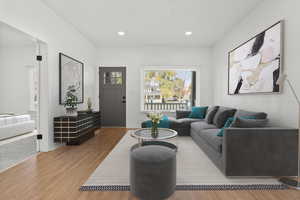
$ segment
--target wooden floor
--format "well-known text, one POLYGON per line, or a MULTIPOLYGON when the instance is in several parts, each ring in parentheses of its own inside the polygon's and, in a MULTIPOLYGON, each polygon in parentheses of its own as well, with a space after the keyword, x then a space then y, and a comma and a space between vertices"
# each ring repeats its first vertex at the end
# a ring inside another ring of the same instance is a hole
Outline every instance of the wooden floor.
MULTIPOLYGON (((86 181, 91 174, 117 143, 125 133, 127 129, 121 128, 108 128, 97 131, 97 136, 79 146, 65 146, 51 152, 46 153, 42 153, 0 174, 0 199, 3 200, 120 200, 131 200, 136 199, 128 192, 82 192, 77 189, 86 181)), ((169 199, 176 200, 218 200, 220 199, 229 200, 300 200, 300 192, 292 190, 279 190, 275 191, 178 191, 169 199)), ((122 165, 119 169, 122 170, 122 165)))

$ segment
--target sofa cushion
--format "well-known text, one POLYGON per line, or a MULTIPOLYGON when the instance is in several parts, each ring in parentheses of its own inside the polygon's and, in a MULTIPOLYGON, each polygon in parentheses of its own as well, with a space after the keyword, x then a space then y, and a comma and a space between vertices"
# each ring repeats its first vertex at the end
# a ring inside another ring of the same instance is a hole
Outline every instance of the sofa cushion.
POLYGON ((203 119, 199 119, 189 118, 180 118, 182 119, 177 119, 178 122, 186 123, 190 123, 189 124, 193 122, 203 121, 203 119))
POLYGON ((224 107, 220 106, 218 110, 214 117, 213 122, 213 124, 217 126, 218 128, 222 128, 227 120, 228 118, 233 117, 234 113, 235 115, 236 109, 232 108, 224 107))
POLYGON ((205 121, 209 124, 212 124, 213 122, 214 117, 218 110, 219 106, 212 106, 208 108, 207 113, 205 117, 205 121))
POLYGON ((177 119, 173 117, 169 117, 169 120, 170 128, 180 128, 184 126, 184 124, 177 119))
POLYGON ((188 118, 189 114, 190 116, 191 111, 189 110, 176 110, 176 119, 187 118, 188 118))
POLYGON ((196 132, 198 132, 202 130, 209 129, 217 129, 217 127, 215 125, 206 123, 205 121, 198 121, 200 122, 195 122, 191 123, 191 129, 195 131, 196 132))
POLYGON ((170 128, 190 128, 190 124, 194 122, 204 121, 202 120, 204 119, 198 119, 186 118, 176 119, 172 117, 169 117, 169 120, 170 128))
POLYGON ((204 140, 215 150, 220 153, 222 153, 222 141, 223 141, 222 137, 218 137, 217 134, 219 133, 220 129, 205 129, 207 130, 203 130, 198 133, 200 137, 204 140))
POLYGON ((168 117, 169 121, 169 128, 174 130, 177 131, 179 136, 189 136, 190 134, 190 124, 186 123, 183 123, 182 120, 179 120, 173 117, 168 117))
POLYGON ((177 119, 176 121, 183 124, 189 125, 194 122, 204 121, 202 120, 204 119, 200 119, 188 118, 183 118, 181 119, 177 119))
POLYGON ((203 107, 192 107, 192 109, 190 115, 188 116, 189 118, 200 119, 204 119, 208 108, 207 106, 203 107))
POLYGON ((255 128, 266 127, 268 123, 268 119, 247 119, 240 117, 238 117, 232 122, 231 127, 244 128, 255 128))
POLYGON ((243 116, 249 116, 253 117, 252 116, 256 118, 254 119, 265 119, 267 118, 267 114, 263 112, 254 112, 243 110, 237 110, 234 116, 235 118, 243 116))

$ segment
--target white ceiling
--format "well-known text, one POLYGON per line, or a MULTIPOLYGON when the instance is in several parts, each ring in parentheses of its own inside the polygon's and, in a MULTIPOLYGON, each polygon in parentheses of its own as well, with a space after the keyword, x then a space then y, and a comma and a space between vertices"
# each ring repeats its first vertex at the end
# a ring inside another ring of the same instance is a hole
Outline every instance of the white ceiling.
POLYGON ((35 46, 36 44, 34 38, 2 22, 0 22, 0 47, 11 47, 30 46, 35 46))
POLYGON ((256 5, 264 0, 74 0, 41 0, 61 17, 72 25, 97 46, 138 46, 157 45, 180 46, 211 46, 236 24, 244 18, 256 5), (117 35, 117 31, 125 31, 126 35, 122 37, 117 35), (193 35, 188 37, 184 35, 184 31, 192 31, 193 35))

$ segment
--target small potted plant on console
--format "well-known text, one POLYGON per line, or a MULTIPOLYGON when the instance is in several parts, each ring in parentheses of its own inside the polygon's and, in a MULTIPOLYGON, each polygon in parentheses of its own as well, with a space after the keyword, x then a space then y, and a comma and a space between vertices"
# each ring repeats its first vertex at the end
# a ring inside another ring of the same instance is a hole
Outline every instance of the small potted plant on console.
POLYGON ((76 89, 74 85, 70 85, 72 86, 69 86, 66 93, 66 97, 64 102, 64 106, 66 110, 66 115, 71 116, 77 116, 77 111, 78 99, 76 95, 76 89))

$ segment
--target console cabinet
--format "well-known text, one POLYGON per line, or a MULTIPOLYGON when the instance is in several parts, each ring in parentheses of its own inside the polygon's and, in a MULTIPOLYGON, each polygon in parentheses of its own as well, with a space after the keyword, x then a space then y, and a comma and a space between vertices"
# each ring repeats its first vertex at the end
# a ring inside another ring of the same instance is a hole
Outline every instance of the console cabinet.
POLYGON ((76 145, 80 144, 85 141, 94 136, 94 133, 96 129, 101 128, 101 113, 99 112, 93 112, 91 113, 80 114, 77 116, 65 116, 55 117, 54 120, 54 142, 57 143, 65 143, 68 145, 76 145))

